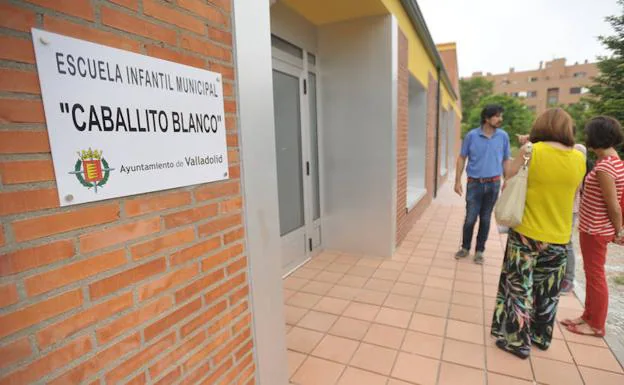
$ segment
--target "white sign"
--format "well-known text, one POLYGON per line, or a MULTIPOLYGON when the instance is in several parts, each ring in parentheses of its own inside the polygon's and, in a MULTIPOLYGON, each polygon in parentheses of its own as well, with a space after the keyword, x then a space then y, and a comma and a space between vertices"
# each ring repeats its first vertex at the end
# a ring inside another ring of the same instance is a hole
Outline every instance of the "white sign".
POLYGON ((220 74, 34 29, 32 34, 60 202, 62 206, 77 204, 227 179, 228 175, 228 163, 222 86, 220 74))

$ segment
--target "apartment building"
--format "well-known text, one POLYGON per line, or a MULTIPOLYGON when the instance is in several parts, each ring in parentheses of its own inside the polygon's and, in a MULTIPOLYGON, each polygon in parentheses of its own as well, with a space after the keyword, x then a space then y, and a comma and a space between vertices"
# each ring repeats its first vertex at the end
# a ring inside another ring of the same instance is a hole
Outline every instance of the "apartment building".
POLYGON ((494 93, 509 95, 523 99, 527 106, 539 114, 550 106, 557 105, 567 105, 579 102, 592 83, 592 78, 598 74, 598 69, 595 63, 584 62, 566 65, 566 58, 559 58, 545 63, 541 62, 538 69, 527 71, 516 71, 512 67, 508 73, 496 74, 477 72, 473 73, 472 77, 482 76, 494 82, 494 93))

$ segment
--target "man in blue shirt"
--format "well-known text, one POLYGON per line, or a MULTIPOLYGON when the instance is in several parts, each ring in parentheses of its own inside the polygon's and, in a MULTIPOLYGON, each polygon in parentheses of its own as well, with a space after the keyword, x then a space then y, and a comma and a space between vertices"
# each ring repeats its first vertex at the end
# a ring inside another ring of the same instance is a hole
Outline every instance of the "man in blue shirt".
POLYGON ((457 259, 467 257, 470 250, 475 224, 479 217, 479 225, 474 263, 483 264, 483 255, 489 231, 492 212, 499 194, 501 177, 507 169, 510 156, 510 144, 508 134, 500 128, 503 121, 503 107, 499 105, 488 105, 481 112, 481 127, 476 128, 467 133, 463 141, 460 155, 457 160, 455 191, 458 195, 463 196, 461 179, 467 160, 468 164, 466 170, 468 178, 466 190, 466 215, 463 227, 463 237, 461 249, 454 255, 457 259))

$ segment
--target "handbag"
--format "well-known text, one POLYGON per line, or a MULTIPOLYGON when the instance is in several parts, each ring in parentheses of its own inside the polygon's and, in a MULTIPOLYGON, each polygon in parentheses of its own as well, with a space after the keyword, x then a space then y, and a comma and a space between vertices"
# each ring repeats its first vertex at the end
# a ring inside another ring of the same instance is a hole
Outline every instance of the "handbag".
POLYGON ((528 166, 532 151, 532 144, 528 143, 526 147, 526 152, 524 155, 524 163, 516 175, 508 180, 494 208, 495 217, 499 225, 506 226, 510 228, 516 227, 522 223, 526 200, 527 183, 528 173, 528 166))

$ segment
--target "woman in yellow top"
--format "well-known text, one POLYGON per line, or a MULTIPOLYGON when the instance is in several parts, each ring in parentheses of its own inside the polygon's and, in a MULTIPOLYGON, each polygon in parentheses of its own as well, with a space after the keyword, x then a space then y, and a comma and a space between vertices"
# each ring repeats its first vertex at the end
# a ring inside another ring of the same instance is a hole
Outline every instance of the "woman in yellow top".
MULTIPOLYGON (((561 286, 565 273, 567 257, 566 246, 571 237, 573 207, 575 194, 585 174, 585 162, 583 154, 574 149, 573 120, 564 110, 558 108, 548 110, 538 117, 533 126, 530 135, 532 146, 529 163, 526 200, 522 223, 509 231, 492 324, 491 334, 497 338, 496 346, 521 358, 528 358, 532 344, 543 350, 550 346, 561 286)), ((510 166, 508 177, 515 175, 524 164, 524 155, 528 152, 526 145, 510 166)))

